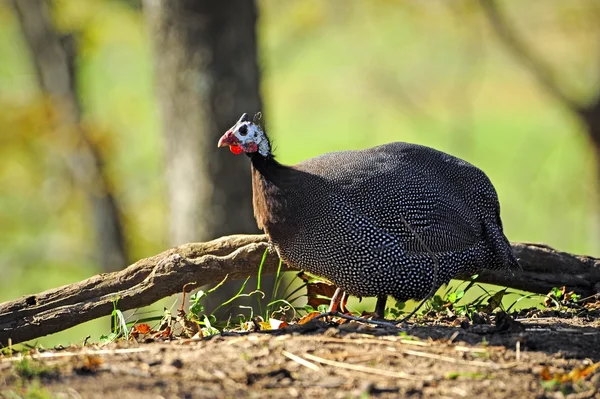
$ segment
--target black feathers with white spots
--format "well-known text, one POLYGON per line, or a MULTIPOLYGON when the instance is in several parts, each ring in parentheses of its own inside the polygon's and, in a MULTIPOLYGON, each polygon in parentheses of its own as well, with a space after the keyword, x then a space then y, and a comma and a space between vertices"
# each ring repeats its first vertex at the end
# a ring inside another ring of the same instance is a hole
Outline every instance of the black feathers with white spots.
POLYGON ((327 278, 347 292, 359 296, 393 296, 398 299, 423 298, 430 292, 459 274, 474 273, 482 269, 518 268, 518 264, 503 233, 497 194, 489 179, 481 170, 462 160, 431 148, 407 143, 393 143, 364 150, 329 153, 304 161, 294 166, 285 166, 278 163, 271 154, 251 153, 255 215, 260 227, 264 229, 283 260, 289 265, 327 278), (434 272, 435 261, 429 250, 434 253, 439 265, 437 279, 434 272))

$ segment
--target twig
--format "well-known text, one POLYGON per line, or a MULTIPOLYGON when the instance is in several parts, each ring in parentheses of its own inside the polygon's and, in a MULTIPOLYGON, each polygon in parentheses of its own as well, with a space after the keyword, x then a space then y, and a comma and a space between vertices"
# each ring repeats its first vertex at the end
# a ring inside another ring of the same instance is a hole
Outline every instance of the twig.
POLYGON ((352 339, 350 338, 346 339, 334 338, 319 336, 313 336, 307 337, 297 336, 296 339, 312 341, 326 342, 342 344, 346 344, 351 343, 355 345, 373 344, 377 344, 379 345, 383 344, 388 345, 392 343, 398 343, 417 346, 426 347, 432 346, 427 342, 403 339, 393 339, 398 337, 390 336, 382 336, 377 339, 352 339))
POLYGON ((149 351, 149 348, 126 348, 122 349, 118 349, 92 350, 76 352, 49 352, 20 356, 16 356, 0 359, 0 363, 20 361, 25 358, 38 359, 43 359, 62 358, 79 356, 102 355, 112 355, 145 352, 149 351))
POLYGON ((460 333, 459 331, 455 331, 449 339, 448 338, 447 344, 452 344, 455 339, 457 338, 460 333))
POLYGON ((485 367, 498 369, 511 368, 515 366, 512 364, 501 366, 495 363, 491 363, 479 361, 472 361, 456 359, 451 357, 445 356, 424 352, 405 349, 406 350, 401 350, 401 353, 409 355, 427 358, 442 361, 456 364, 477 366, 481 367, 485 367))
POLYGON ((304 357, 319 363, 328 365, 344 369, 362 372, 372 374, 394 378, 398 378, 416 381, 432 380, 432 377, 428 376, 422 378, 399 371, 393 371, 369 367, 360 365, 344 363, 322 358, 311 354, 304 354, 304 357))
POLYGON ((385 321, 368 319, 349 315, 344 314, 337 312, 324 312, 314 317, 313 320, 328 317, 337 317, 348 320, 355 321, 372 324, 376 325, 396 329, 400 330, 394 323, 385 321))
POLYGON ((292 353, 288 352, 284 350, 283 352, 282 350, 282 355, 298 363, 303 366, 308 368, 314 371, 321 371, 321 368, 317 365, 306 360, 292 353))
POLYGON ((554 75, 551 69, 542 59, 535 56, 532 50, 528 48, 524 41, 520 39, 516 32, 511 28, 510 24, 505 18, 499 10, 495 0, 480 0, 480 3, 489 22, 491 27, 498 38, 506 47, 510 51, 514 54, 548 92, 577 114, 583 114, 584 106, 578 103, 565 93, 559 86, 553 76, 554 75))
MULTIPOLYGON (((437 271, 436 269, 434 276, 434 282, 432 287, 430 291, 427 295, 409 314, 398 321, 394 322, 395 325, 401 324, 409 320, 413 315, 417 313, 417 312, 435 293, 438 287, 437 287, 435 282, 437 278, 437 271)), ((436 265, 435 269, 439 268, 437 258, 434 258, 435 264, 436 265)))
POLYGON ((473 348, 462 346, 455 346, 454 348, 456 351, 463 352, 485 353, 489 352, 488 351, 488 349, 480 348, 477 347, 473 348))
POLYGON ((591 295, 587 297, 580 299, 576 302, 581 303, 589 301, 596 299, 600 299, 600 293, 596 293, 596 294, 591 295))

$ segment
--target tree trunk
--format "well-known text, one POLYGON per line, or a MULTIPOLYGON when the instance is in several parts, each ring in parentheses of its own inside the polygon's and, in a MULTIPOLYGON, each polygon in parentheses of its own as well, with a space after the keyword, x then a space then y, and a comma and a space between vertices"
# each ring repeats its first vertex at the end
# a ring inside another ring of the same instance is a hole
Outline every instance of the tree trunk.
MULTIPOLYGON (((163 123, 163 133, 165 168, 169 214, 169 236, 171 245, 208 239, 238 232, 253 233, 258 231, 253 215, 250 169, 248 159, 244 156, 235 157, 225 151, 218 151, 216 145, 220 136, 237 121, 243 112, 251 114, 262 109, 260 93, 256 30, 257 10, 253 0, 208 1, 186 0, 144 0, 144 6, 154 46, 158 101, 163 123)), ((230 282, 220 289, 218 295, 212 295, 205 305, 213 309, 239 291, 240 282, 230 282)), ((263 287, 268 292, 273 285, 272 279, 265 279, 263 287)), ((235 303, 248 304, 250 298, 242 298, 235 303)))
POLYGON ((259 92, 259 74, 255 25, 257 18, 257 12, 253 1, 239 0, 225 2, 188 0, 145 0, 144 5, 155 50, 155 64, 158 100, 163 123, 163 134, 171 244, 176 245, 191 241, 203 240, 237 232, 257 232, 252 210, 250 168, 246 157, 234 157, 224 151, 217 151, 216 144, 220 136, 245 112, 252 113, 263 108, 259 92))
MULTIPOLYGON (((149 305, 165 297, 181 292, 185 288, 188 292, 202 285, 220 282, 226 275, 230 279, 242 279, 251 275, 256 275, 263 256, 269 246, 265 235, 234 235, 203 243, 187 244, 141 260, 121 271, 108 274, 98 275, 84 281, 0 304, 0 346, 7 345, 9 339, 15 344, 60 331, 90 320, 111 314, 116 300, 116 307, 122 311, 149 305)), ((600 292, 600 259, 561 252, 544 245, 524 243, 512 243, 513 249, 523 270, 510 274, 500 271, 483 270, 479 275, 478 282, 502 285, 543 294, 555 287, 565 285, 568 290, 587 296, 600 292)), ((271 253, 266 257, 262 270, 263 275, 274 274, 278 267, 279 260, 275 253, 271 253)))
POLYGON ((50 127, 65 135, 76 134, 79 144, 71 155, 69 161, 71 172, 77 182, 87 193, 93 214, 92 218, 97 242, 97 258, 102 270, 107 272, 121 269, 128 264, 121 219, 116 200, 110 191, 108 179, 104 173, 102 157, 88 137, 80 123, 81 113, 81 105, 78 97, 76 75, 76 44, 72 35, 60 36, 53 26, 45 0, 12 0, 12 5, 18 17, 23 34, 30 51, 41 91, 51 99, 57 118, 56 125, 50 127))
POLYGON ((585 125, 590 140, 593 146, 596 160, 596 175, 598 183, 598 189, 600 189, 600 88, 594 101, 584 107, 578 111, 578 114, 585 125))

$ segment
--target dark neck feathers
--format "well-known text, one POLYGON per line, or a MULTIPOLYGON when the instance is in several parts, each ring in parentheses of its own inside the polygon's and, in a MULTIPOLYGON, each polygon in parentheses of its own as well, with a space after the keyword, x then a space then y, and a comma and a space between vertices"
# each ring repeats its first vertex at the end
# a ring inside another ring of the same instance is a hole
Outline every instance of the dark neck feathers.
POLYGON ((257 153, 250 155, 252 166, 252 181, 254 214, 259 228, 264 229, 268 236, 277 225, 281 225, 286 222, 286 216, 289 211, 286 186, 285 181, 289 179, 289 174, 293 169, 280 164, 270 155, 265 157, 257 153))
POLYGON ((286 172, 293 169, 289 167, 281 164, 270 154, 268 156, 264 156, 259 153, 249 154, 251 161, 253 169, 260 173, 265 179, 275 184, 278 184, 282 177, 285 176, 286 172))

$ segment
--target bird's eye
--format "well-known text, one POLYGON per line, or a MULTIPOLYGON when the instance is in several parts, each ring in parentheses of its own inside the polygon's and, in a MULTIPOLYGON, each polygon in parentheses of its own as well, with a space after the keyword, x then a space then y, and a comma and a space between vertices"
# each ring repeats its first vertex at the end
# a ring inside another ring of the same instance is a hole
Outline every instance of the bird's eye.
POLYGON ((241 136, 246 136, 248 132, 247 129, 247 125, 245 125, 241 126, 238 130, 238 132, 239 132, 241 136))

